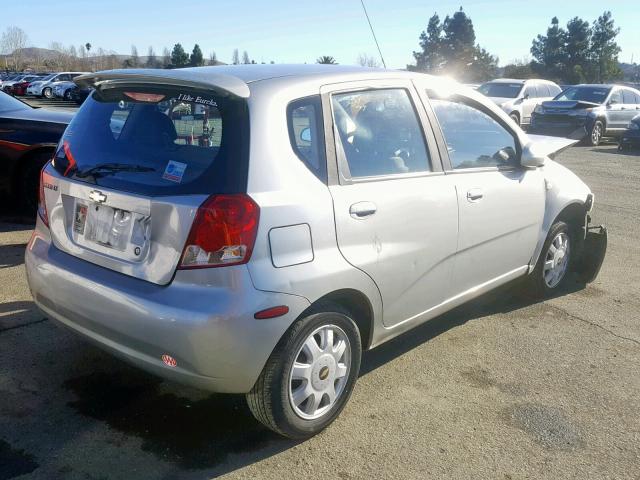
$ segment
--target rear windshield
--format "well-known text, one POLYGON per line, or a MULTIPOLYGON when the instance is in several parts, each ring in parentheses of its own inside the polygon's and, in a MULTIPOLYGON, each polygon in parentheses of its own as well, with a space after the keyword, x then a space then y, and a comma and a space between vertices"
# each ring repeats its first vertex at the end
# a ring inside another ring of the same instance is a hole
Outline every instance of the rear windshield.
POLYGON ((246 190, 248 159, 248 113, 245 101, 217 95, 211 92, 182 89, 124 87, 94 92, 83 105, 67 128, 54 159, 54 169, 68 177, 102 186, 151 196, 181 194, 239 193, 246 190))
POLYGON ((611 89, 607 87, 569 87, 554 98, 554 100, 561 101, 584 101, 601 104, 605 101, 611 89))
POLYGON ((498 82, 494 83, 490 82, 482 85, 477 89, 487 97, 506 98, 516 98, 519 94, 523 86, 521 83, 510 83, 498 82))

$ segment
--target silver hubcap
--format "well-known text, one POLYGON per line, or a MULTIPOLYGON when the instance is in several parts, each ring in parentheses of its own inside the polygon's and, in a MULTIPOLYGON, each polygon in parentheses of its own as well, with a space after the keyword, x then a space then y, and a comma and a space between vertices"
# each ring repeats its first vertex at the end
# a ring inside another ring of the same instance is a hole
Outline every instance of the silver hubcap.
POLYGON ((325 325, 317 329, 305 340, 297 354, 289 376, 289 396, 291 405, 296 414, 304 419, 309 420, 318 418, 330 411, 337 400, 344 391, 349 374, 351 361, 351 346, 348 338, 342 329, 334 325, 325 325))
POLYGON ((565 275, 568 266, 570 253, 570 241, 569 237, 566 233, 562 232, 555 236, 548 249, 545 258, 543 270, 543 275, 545 283, 549 288, 553 288, 557 286, 565 275))
POLYGON ((593 129, 592 134, 592 139, 594 142, 598 142, 600 138, 601 134, 601 126, 598 124, 596 124, 593 129))

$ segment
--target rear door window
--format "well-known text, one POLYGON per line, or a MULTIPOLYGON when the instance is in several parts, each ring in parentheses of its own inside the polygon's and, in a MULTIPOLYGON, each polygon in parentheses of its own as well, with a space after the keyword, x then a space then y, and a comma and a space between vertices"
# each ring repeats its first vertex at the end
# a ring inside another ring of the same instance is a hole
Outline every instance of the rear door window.
POLYGON ((210 92, 133 87, 129 88, 97 91, 87 99, 68 127, 54 160, 54 166, 58 172, 78 180, 116 189, 151 195, 187 193, 237 193, 245 190, 248 159, 248 114, 245 101, 226 97, 219 97, 210 92))
POLYGON ((631 105, 636 103, 635 99, 635 95, 632 91, 628 90, 623 90, 623 100, 624 104, 631 104, 631 105))
POLYGON ((425 142, 424 134, 415 109, 406 89, 397 88, 341 93, 332 95, 332 106, 336 128, 338 134, 336 139, 338 150, 345 158, 351 178, 406 174, 431 171, 430 160, 425 142))

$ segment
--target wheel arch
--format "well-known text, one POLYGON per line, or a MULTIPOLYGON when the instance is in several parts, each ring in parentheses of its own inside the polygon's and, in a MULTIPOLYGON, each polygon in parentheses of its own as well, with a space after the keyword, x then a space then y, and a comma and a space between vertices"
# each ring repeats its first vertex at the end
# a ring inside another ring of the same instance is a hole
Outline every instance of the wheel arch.
POLYGON ((554 216, 550 216, 548 221, 545 222, 535 253, 531 260, 529 267, 529 274, 533 271, 537 263, 542 250, 543 245, 552 226, 559 221, 563 221, 568 224, 571 230, 574 234, 574 238, 578 239, 580 244, 583 239, 578 233, 581 233, 586 221, 586 213, 585 202, 578 200, 574 200, 564 205, 565 206, 554 216))
POLYGON ((329 303, 338 305, 346 309, 350 314, 360 333, 363 351, 368 350, 372 342, 374 324, 374 313, 372 304, 366 295, 357 289, 345 288, 330 292, 317 299, 306 309, 302 312, 298 318, 303 318, 311 312, 321 310, 323 304, 329 303))
MULTIPOLYGON (((56 144, 41 144, 35 146, 24 153, 15 160, 13 170, 11 174, 13 188, 18 190, 19 180, 29 165, 29 162, 32 161, 41 154, 50 153, 52 156, 55 151, 56 144)), ((12 194, 18 194, 21 192, 13 191, 12 194)))

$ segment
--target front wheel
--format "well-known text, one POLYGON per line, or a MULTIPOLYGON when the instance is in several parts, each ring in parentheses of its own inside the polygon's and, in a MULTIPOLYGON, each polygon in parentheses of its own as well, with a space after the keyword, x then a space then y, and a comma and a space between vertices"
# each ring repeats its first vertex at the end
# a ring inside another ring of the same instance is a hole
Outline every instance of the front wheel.
POLYGON ((272 430, 284 436, 295 439, 308 438, 320 432, 335 420, 348 401, 359 373, 362 347, 358 329, 348 312, 336 305, 324 305, 320 309, 297 321, 278 343, 252 390, 247 395, 248 405, 256 419, 272 430))
POLYGON ((536 266, 534 270, 531 274, 531 281, 534 292, 541 296, 548 296, 563 288, 567 280, 567 274, 570 269, 573 255, 571 234, 569 226, 565 222, 559 221, 553 224, 546 239, 536 266))
POLYGON ((512 120, 518 125, 520 125, 520 118, 518 114, 514 112, 509 115, 512 120))
POLYGON ((604 134, 604 126, 601 120, 597 120, 594 124, 589 134, 588 141, 591 146, 598 146, 600 143, 604 134))
POLYGON ((42 96, 47 99, 51 99, 53 97, 53 93, 51 88, 49 87, 45 87, 42 92, 42 96))

